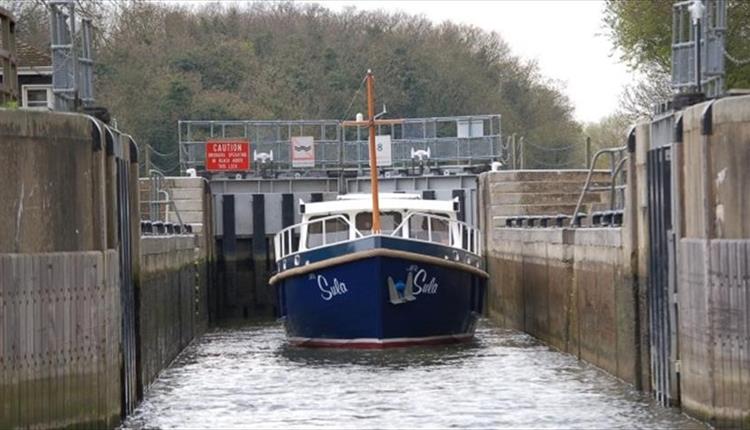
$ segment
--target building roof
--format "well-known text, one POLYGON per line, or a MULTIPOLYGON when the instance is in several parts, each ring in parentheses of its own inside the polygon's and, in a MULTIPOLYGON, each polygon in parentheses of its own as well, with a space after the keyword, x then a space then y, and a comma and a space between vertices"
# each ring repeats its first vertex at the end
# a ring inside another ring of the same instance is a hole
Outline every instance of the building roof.
MULTIPOLYGON (((393 194, 384 193, 380 194, 379 204, 381 212, 392 211, 409 211, 454 214, 455 210, 454 203, 457 199, 451 200, 428 200, 404 198, 400 196, 396 198, 389 198, 393 194)), ((309 203, 305 203, 304 214, 307 218, 314 215, 322 215, 342 213, 358 211, 372 211, 371 199, 367 198, 355 198, 349 199, 309 203)), ((371 197, 370 193, 365 196, 371 197)))
MULTIPOLYGON (((381 199, 407 199, 411 200, 416 199, 421 199, 421 195, 417 194, 409 193, 377 193, 381 199)), ((351 194, 346 194, 337 196, 337 200, 364 200, 371 201, 372 195, 371 193, 355 193, 351 194)))
POLYGON ((20 68, 28 68, 49 67, 52 65, 52 61, 50 53, 41 50, 25 42, 16 40, 16 50, 17 66, 20 68))

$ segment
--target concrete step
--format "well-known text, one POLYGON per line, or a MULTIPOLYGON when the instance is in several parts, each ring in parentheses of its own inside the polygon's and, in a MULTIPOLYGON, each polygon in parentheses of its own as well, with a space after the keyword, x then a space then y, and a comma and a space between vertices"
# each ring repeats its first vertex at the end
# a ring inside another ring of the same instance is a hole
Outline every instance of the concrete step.
POLYGON ((205 180, 204 178, 196 177, 198 178, 184 177, 167 177, 164 186, 170 189, 185 188, 201 188, 204 186, 205 180))
MULTIPOLYGON (((584 181, 527 181, 525 182, 502 182, 492 183, 490 187, 490 192, 494 195, 501 193, 567 193, 580 193, 584 185, 584 181)), ((592 182, 592 186, 608 186, 610 182, 592 182)))
POLYGON ((589 209, 590 213, 597 212, 607 211, 611 210, 611 207, 609 202, 605 201, 597 203, 593 203, 589 205, 589 209))
POLYGON ((185 211, 203 211, 203 202, 200 200, 174 200, 175 206, 180 212, 185 211))
POLYGON ((572 215, 575 209, 576 204, 510 204, 506 205, 494 205, 491 207, 490 214, 493 217, 501 217, 527 215, 557 215, 559 214, 572 215))
MULTIPOLYGON (((501 193, 493 197, 493 205, 516 204, 576 204, 580 196, 578 193, 501 193)), ((584 197, 584 203, 593 203, 602 202, 601 196, 597 193, 587 193, 584 197)))
MULTIPOLYGON (((180 211, 180 215, 182 219, 183 223, 203 223, 203 211, 180 211)), ((168 222, 179 222, 176 214, 171 210, 167 218, 168 222)))
MULTIPOLYGON (((139 210, 142 219, 150 219, 150 205, 149 205, 145 203, 141 203, 140 212, 139 210)), ((155 217, 158 219, 162 219, 164 215, 165 212, 164 205, 160 205, 159 210, 155 213, 155 217)))
MULTIPOLYGON (((492 177, 488 179, 493 182, 547 181, 548 182, 571 181, 579 181, 583 184, 586 179, 588 174, 588 170, 510 170, 504 171, 488 172, 492 177)), ((596 170, 592 177, 593 180, 599 182, 609 181, 610 175, 609 171, 603 170, 596 170)))
POLYGON ((148 192, 149 189, 150 191, 150 182, 148 179, 144 178, 139 178, 139 189, 141 193, 148 192))
POLYGON ((204 193, 202 188, 174 188, 169 191, 173 200, 177 201, 182 200, 189 200, 202 201, 204 193))

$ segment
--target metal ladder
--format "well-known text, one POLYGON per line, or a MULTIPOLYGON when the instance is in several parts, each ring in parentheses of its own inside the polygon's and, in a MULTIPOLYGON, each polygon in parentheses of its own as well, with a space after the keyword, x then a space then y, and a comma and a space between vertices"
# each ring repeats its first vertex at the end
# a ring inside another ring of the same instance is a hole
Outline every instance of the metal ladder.
MULTIPOLYGON (((601 149, 595 153, 591 162, 584 186, 579 196, 574 213, 571 218, 570 227, 575 227, 583 201, 587 192, 595 192, 610 191, 610 210, 614 210, 617 205, 617 191, 622 192, 625 188, 624 180, 622 176, 623 169, 622 169, 629 157, 626 154, 628 148, 626 144, 624 146, 601 149), (596 164, 599 158, 604 155, 609 156, 610 164, 610 186, 604 186, 592 187, 591 183, 596 164), (621 181, 618 185, 618 179, 621 181)), ((622 202, 624 206, 624 197, 622 202)))
POLYGON ((163 221, 166 222, 169 217, 169 207, 173 210, 177 218, 181 231, 184 231, 184 224, 182 218, 178 209, 168 190, 162 187, 167 178, 163 173, 155 169, 149 169, 149 174, 150 184, 149 188, 150 198, 147 202, 149 205, 149 216, 150 220, 161 220, 161 216, 160 205, 166 205, 164 217, 163 221))

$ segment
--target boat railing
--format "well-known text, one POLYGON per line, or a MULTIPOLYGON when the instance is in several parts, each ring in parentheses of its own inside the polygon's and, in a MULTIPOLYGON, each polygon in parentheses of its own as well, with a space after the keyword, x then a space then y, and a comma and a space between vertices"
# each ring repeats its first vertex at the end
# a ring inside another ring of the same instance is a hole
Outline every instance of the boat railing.
POLYGON ((322 243, 318 246, 324 246, 346 241, 350 239, 350 231, 354 230, 354 237, 357 238, 365 236, 357 229, 345 215, 337 214, 302 222, 285 228, 277 233, 274 238, 274 247, 277 261, 307 247, 295 242, 295 236, 301 240, 303 227, 306 227, 308 237, 309 237, 311 228, 320 225, 321 239, 322 243), (332 220, 341 221, 346 224, 347 228, 346 233, 342 234, 341 230, 335 231, 327 231, 327 224, 332 220))
MULTIPOLYGON (((406 238, 454 247, 481 256, 482 252, 482 237, 479 229, 461 221, 449 219, 445 216, 420 212, 412 212, 405 217, 389 236, 406 238)), ((314 235, 320 235, 320 243, 314 246, 325 246, 360 238, 369 235, 358 230, 346 216, 341 214, 337 214, 299 223, 285 228, 277 233, 274 238, 274 248, 277 261, 297 252, 308 249, 307 243, 298 242, 306 239, 302 234, 304 229, 308 240, 311 236, 311 230, 320 231, 314 235), (333 220, 344 223, 346 230, 329 231, 328 224, 333 220)))
POLYGON ((482 238, 480 230, 464 222, 447 218, 441 215, 418 212, 412 212, 406 216, 390 235, 397 237, 402 237, 450 246, 481 256, 482 252, 482 238), (415 229, 415 219, 419 221, 420 227, 415 229))

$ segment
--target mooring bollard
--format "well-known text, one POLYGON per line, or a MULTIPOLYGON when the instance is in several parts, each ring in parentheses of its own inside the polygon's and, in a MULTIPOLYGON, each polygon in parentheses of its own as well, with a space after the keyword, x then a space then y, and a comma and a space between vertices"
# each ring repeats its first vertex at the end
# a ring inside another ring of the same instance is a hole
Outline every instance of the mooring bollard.
POLYGON ((555 218, 555 222, 556 226, 561 228, 567 225, 568 225, 570 217, 567 215, 562 214, 558 214, 555 218))
POLYGON ((582 221, 586 216, 587 218, 587 214, 578 212, 580 213, 578 213, 576 214, 574 220, 574 226, 577 227, 581 227, 582 225, 582 221))
POLYGON ((599 211, 597 212, 592 213, 591 220, 592 225, 596 226, 601 225, 603 220, 604 214, 604 213, 599 211))
POLYGON ((623 210, 613 211, 612 226, 622 226, 623 222, 624 214, 623 210))

